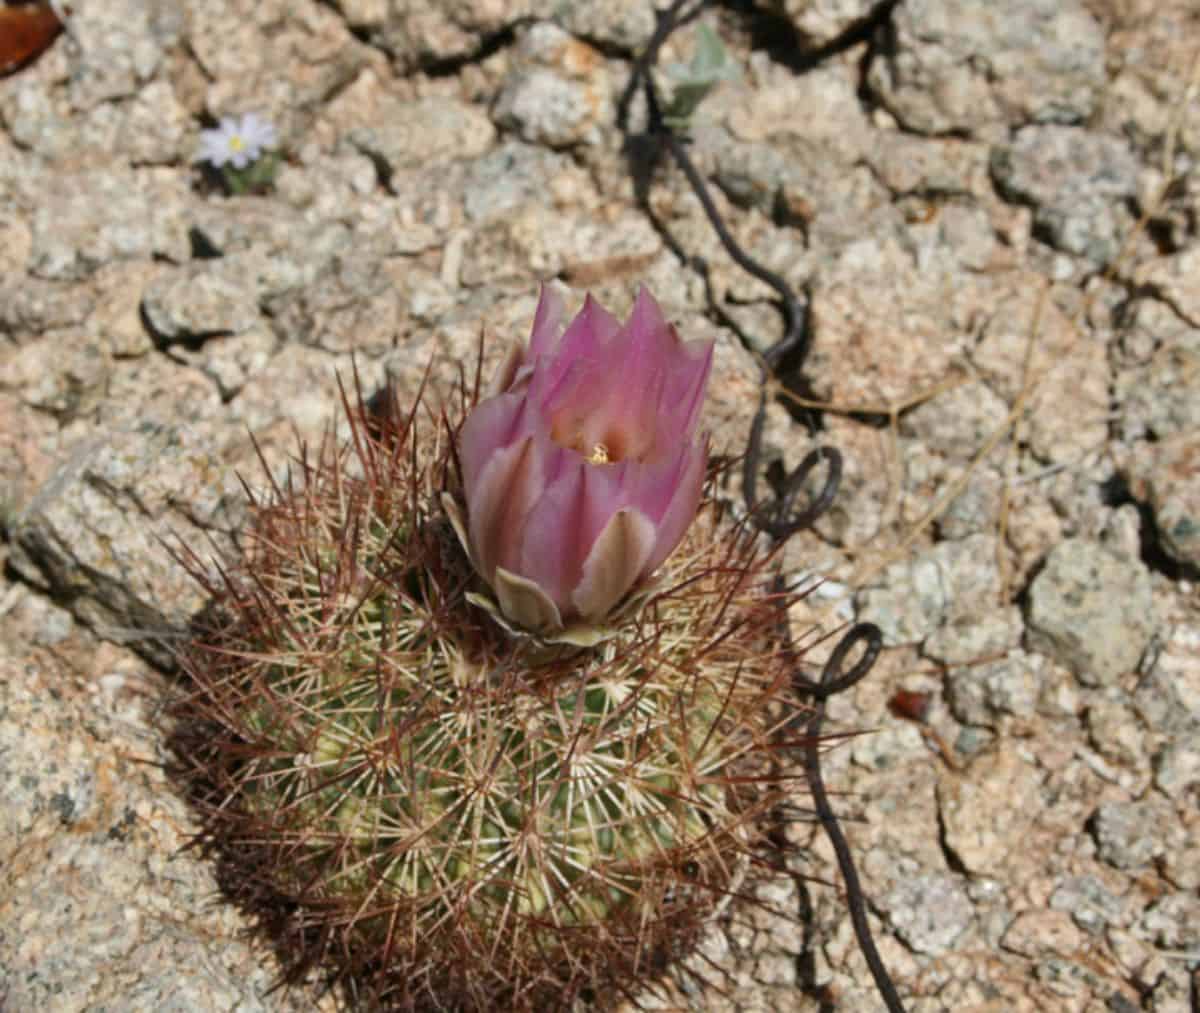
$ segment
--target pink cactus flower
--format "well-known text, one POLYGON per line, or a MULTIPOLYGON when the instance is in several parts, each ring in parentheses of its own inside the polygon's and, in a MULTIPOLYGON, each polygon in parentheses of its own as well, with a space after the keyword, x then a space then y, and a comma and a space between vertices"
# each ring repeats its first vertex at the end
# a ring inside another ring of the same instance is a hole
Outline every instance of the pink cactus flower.
POLYGON ((628 321, 623 325, 590 297, 564 331, 562 298, 551 288, 543 287, 528 348, 513 348, 482 400, 465 420, 458 442, 468 518, 455 524, 477 570, 493 590, 501 616, 514 626, 549 638, 591 643, 602 637, 595 633, 672 552, 695 517, 706 468, 708 438, 696 432, 712 359, 712 342, 682 342, 644 287, 639 293, 628 321))

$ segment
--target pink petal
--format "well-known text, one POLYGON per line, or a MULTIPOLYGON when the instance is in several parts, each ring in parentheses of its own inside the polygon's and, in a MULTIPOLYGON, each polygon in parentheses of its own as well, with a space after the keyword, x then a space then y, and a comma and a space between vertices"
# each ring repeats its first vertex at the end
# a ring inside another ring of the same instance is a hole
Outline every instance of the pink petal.
POLYGON ((521 540, 519 574, 536 582, 565 612, 570 608, 570 592, 579 580, 584 557, 591 543, 584 530, 584 513, 589 491, 586 480, 591 469, 579 456, 571 454, 573 460, 554 481, 547 482, 546 490, 526 515, 521 540))
POLYGON ((645 515, 634 509, 622 509, 614 515, 596 540, 584 563, 580 582, 571 597, 581 619, 593 622, 602 620, 631 589, 644 571, 655 542, 655 526, 645 515))
POLYGON ((647 560, 642 576, 647 576, 659 567, 676 547, 694 519, 701 499, 708 455, 708 439, 707 434, 688 448, 684 455, 671 487, 671 495, 665 510, 658 516, 654 547, 647 560))
POLYGON ((459 446, 467 503, 468 541, 475 566, 494 589, 502 612, 519 626, 545 633, 578 621, 599 622, 673 551, 694 517, 701 496, 707 457, 707 440, 693 437, 713 360, 713 342, 683 343, 647 290, 640 290, 628 321, 623 326, 590 296, 561 336, 563 305, 555 288, 542 288, 528 350, 509 352, 488 390, 497 393, 478 404, 462 427, 459 446), (609 451, 610 464, 587 459, 599 443, 609 451))
POLYGON ((606 394, 607 380, 612 371, 603 369, 599 363, 582 360, 572 363, 564 369, 558 369, 557 361, 548 369, 538 370, 531 385, 530 398, 539 408, 539 415, 544 418, 554 439, 561 445, 572 447, 588 455, 601 438, 595 424, 606 394))
POLYGON ((636 341, 653 350, 652 354, 671 381, 668 388, 671 407, 682 393, 695 387, 697 378, 706 378, 711 363, 712 341, 683 342, 673 325, 666 320, 657 302, 643 285, 639 290, 627 327, 633 333, 636 341))
POLYGON ((688 443, 675 448, 673 453, 652 461, 628 461, 628 473, 624 478, 621 506, 635 506, 657 524, 659 520, 666 512, 675 494, 680 477, 685 467, 688 443))
POLYGON ((612 440, 618 444, 618 456, 642 458, 654 451, 657 417, 661 410, 667 374, 672 365, 671 358, 673 339, 656 303, 643 286, 639 291, 629 318, 614 342, 613 359, 619 362, 619 369, 610 370, 609 397, 604 411, 606 427, 613 433, 612 440))
POLYGON ((562 332, 562 321, 564 306, 560 293, 553 286, 542 284, 530 339, 526 361, 532 363, 537 357, 551 354, 562 332))
POLYGON ((459 456, 463 471, 464 486, 469 512, 474 496, 474 489, 484 468, 497 450, 514 442, 527 419, 528 409, 526 399, 518 394, 504 394, 482 401, 472 410, 462 427, 459 437, 459 456))
POLYGON ((637 357, 646 363, 642 368, 659 371, 664 381, 654 407, 656 411, 655 423, 664 443, 683 439, 693 431, 703 399, 712 360, 713 341, 682 342, 673 326, 666 321, 657 303, 646 289, 641 287, 627 326, 633 337, 637 357))
POLYGON ((472 489, 468 489, 468 533, 476 568, 490 584, 496 565, 515 570, 519 557, 519 537, 524 519, 543 489, 542 468, 533 437, 528 437, 516 444, 496 451, 484 467, 472 489))
POLYGON ((636 505, 635 494, 640 475, 640 465, 635 461, 624 461, 607 465, 585 464, 586 489, 587 493, 580 528, 580 536, 584 546, 582 557, 586 555, 616 512, 625 507, 636 505))
POLYGON ((690 437, 702 405, 712 354, 712 342, 685 345, 662 315, 658 305, 646 289, 641 289, 628 322, 607 347, 607 366, 590 382, 587 403, 570 405, 575 417, 569 428, 579 433, 582 444, 589 447, 602 442, 614 457, 646 459, 673 452, 676 446, 690 437))
POLYGON ((703 404, 713 359, 715 342, 711 340, 682 344, 669 373, 664 398, 665 417, 663 421, 664 431, 669 431, 676 440, 689 437, 694 433, 703 404))
POLYGON ((676 346, 681 343, 669 323, 665 319, 657 302, 643 285, 639 291, 629 318, 625 326, 631 336, 634 347, 643 349, 660 368, 669 366, 676 346))
POLYGON ((549 402, 560 396, 563 379, 569 372, 586 367, 595 370, 602 369, 608 361, 606 348, 621 328, 621 324, 588 294, 580 311, 566 328, 553 359, 548 379, 547 393, 549 402))
POLYGON ((481 401, 490 399, 508 390, 516 377, 525 356, 525 348, 518 342, 509 342, 506 347, 503 358, 490 379, 483 393, 481 401))

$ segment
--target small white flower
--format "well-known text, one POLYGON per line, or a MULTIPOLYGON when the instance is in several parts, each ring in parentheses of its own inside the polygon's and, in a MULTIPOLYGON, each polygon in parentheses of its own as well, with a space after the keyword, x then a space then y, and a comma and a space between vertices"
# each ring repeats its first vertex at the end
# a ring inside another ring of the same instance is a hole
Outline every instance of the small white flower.
POLYGON ((217 128, 200 131, 200 150, 196 161, 206 161, 219 168, 228 163, 235 169, 242 169, 259 158, 265 149, 273 148, 276 143, 276 131, 273 124, 253 112, 240 117, 223 117, 217 128))

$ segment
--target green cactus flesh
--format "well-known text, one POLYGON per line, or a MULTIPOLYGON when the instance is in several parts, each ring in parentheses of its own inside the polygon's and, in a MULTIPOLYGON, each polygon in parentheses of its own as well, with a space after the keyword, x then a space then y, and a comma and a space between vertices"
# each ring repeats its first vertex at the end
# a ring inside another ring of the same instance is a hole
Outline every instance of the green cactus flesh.
POLYGON ((758 835, 759 818, 779 793, 761 786, 787 682, 776 654, 764 648, 762 596, 745 591, 745 568, 696 565, 722 550, 716 521, 698 522, 670 577, 686 590, 664 595, 614 639, 585 650, 515 640, 464 599, 470 570, 458 559, 433 496, 412 497, 413 477, 350 479, 337 461, 309 473, 303 490, 257 511, 250 554, 224 587, 227 623, 188 664, 197 688, 188 705, 208 723, 189 760, 208 785, 209 837, 248 870, 245 874, 298 910, 300 925, 337 934, 343 963, 376 976, 378 993, 437 1008, 546 1008, 642 976, 694 943, 705 919, 724 900, 758 835))
POLYGON ((411 899, 417 921, 435 921, 453 911, 487 921, 507 911, 577 924, 603 917, 609 909, 635 901, 644 879, 697 853, 713 858, 719 829, 739 820, 728 808, 721 774, 737 756, 741 738, 729 735, 716 685, 675 669, 668 648, 653 671, 636 652, 639 668, 622 672, 619 645, 593 669, 555 675, 549 686, 520 685, 521 674, 498 672, 496 662, 471 662, 446 638, 420 644, 421 610, 396 608, 384 586, 358 609, 355 624, 336 633, 337 653, 325 645, 302 648, 256 672, 255 709, 246 715, 247 728, 259 734, 256 757, 245 772, 245 804, 266 817, 284 816, 312 862, 328 869, 327 888, 335 892, 370 883, 393 899, 411 899), (394 640, 410 646, 380 653, 381 615, 401 613, 394 640))

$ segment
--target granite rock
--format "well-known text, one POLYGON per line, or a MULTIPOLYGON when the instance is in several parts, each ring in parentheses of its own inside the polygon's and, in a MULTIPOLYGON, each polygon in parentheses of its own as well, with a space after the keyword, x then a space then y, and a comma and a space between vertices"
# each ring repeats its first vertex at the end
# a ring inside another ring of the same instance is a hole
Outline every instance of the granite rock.
POLYGON ((1092 935, 1097 935, 1110 926, 1121 927, 1127 923, 1127 904, 1123 898, 1112 891, 1111 887, 1095 875, 1086 874, 1068 877, 1056 888, 1050 899, 1050 909, 1068 913, 1077 926, 1092 935))
POLYGON ((637 49, 653 33, 655 25, 654 9, 640 0, 610 0, 602 5, 586 0, 560 0, 553 12, 554 21, 575 37, 611 47, 619 47, 632 51, 637 49))
MULTIPOLYGON (((1165 484, 1159 456, 1195 431, 1196 236, 1200 234, 1200 111, 1186 102, 1194 51, 1192 0, 1017 0, 983 5, 956 0, 773 0, 710 6, 700 19, 720 35, 741 75, 711 92, 693 118, 688 148, 737 242, 811 301, 811 353, 767 407, 763 492, 823 442, 843 451, 843 482, 833 510, 778 554, 784 574, 829 580, 788 612, 812 673, 854 611, 883 620, 890 641, 871 676, 829 701, 822 771, 858 863, 881 956, 911 1010, 1188 1009, 1189 969, 1171 950, 1192 947, 1200 862, 1195 742, 1200 721, 1200 624, 1186 567, 1156 553, 1144 480, 1165 484), (1118 561, 1116 580, 1105 563, 1040 584, 1064 538, 1118 561), (1062 665, 1090 647, 1107 658, 1140 644, 1118 674, 1075 676, 1062 665), (931 694, 925 723, 904 720, 887 706, 898 687, 931 694), (809 433, 797 399, 832 402, 809 433), (993 152, 1017 153, 1020 172, 994 172, 993 152), (789 53, 761 33, 767 26, 800 43, 789 53), (1114 241, 1130 254, 1102 281, 1114 241), (1097 588, 1108 605, 1079 621, 1097 588), (1124 478, 1140 502, 1115 505, 1124 478), (1100 631, 1080 648, 1068 630, 1100 631), (875 37, 855 42, 864 15, 875 37)), ((0 1004, 32 1009, 316 1009, 335 1001, 311 988, 264 995, 275 969, 266 947, 249 950, 207 867, 178 850, 191 828, 186 807, 159 774, 161 686, 132 653, 89 632, 153 652, 149 631, 184 621, 201 602, 158 538, 183 539, 207 560, 241 524, 239 475, 261 484, 256 446, 281 479, 299 436, 313 446, 336 413, 335 373, 372 391, 386 374, 407 399, 431 362, 430 394, 443 399, 483 346, 485 376, 507 341, 527 336, 540 282, 555 276, 623 314, 645 283, 685 336, 717 338, 706 418, 717 462, 736 463, 759 392, 758 356, 782 333, 776 293, 732 262, 683 176, 668 159, 631 163, 648 139, 618 134, 611 106, 654 25, 654 5, 633 0, 216 0, 205 4, 71 0, 79 28, 0 86, 0 855, 9 857, 0 908, 0 1004), (212 192, 191 163, 198 130, 216 116, 255 110, 277 122, 284 153, 272 192, 233 199, 212 192)), ((786 867, 710 929, 699 950, 641 1008, 811 1012, 826 985, 846 1009, 876 1009, 879 1000, 852 933, 831 850, 802 789, 780 809, 786 867)), ((659 68, 690 58, 697 21, 667 41, 659 68)), ((735 463, 715 476, 717 500, 741 517, 735 463)))
POLYGON ((161 276, 150 283, 143 297, 141 309, 152 336, 163 345, 185 342, 200 342, 212 335, 244 333, 259 322, 258 284, 253 257, 243 252, 213 261, 202 261, 161 276))
POLYGON ((1177 435, 1200 430, 1200 327, 1186 323, 1165 302, 1145 297, 1137 301, 1129 315, 1120 344, 1114 395, 1120 412, 1121 433, 1128 440, 1151 438, 1161 440, 1177 435))
POLYGON ((563 148, 582 143, 596 145, 605 136, 599 127, 612 118, 611 86, 605 60, 599 52, 551 23, 538 23, 523 33, 515 57, 491 112, 498 126, 516 131, 522 139, 554 148, 563 148))
POLYGON ((890 19, 879 28, 868 76, 872 91, 906 128, 925 134, 965 132, 984 137, 998 126, 1035 122, 1073 123, 1083 121, 1096 108, 1105 80, 1105 39, 1100 25, 1080 0, 1012 0, 988 6, 985 12, 968 0, 911 0, 896 6, 890 19))
POLYGON ((867 19, 878 5, 878 0, 772 0, 773 5, 787 16, 805 41, 812 46, 819 46, 832 42, 851 28, 867 19))
POLYGON ((1159 544, 1170 558, 1191 572, 1200 571, 1200 431, 1182 433, 1157 443, 1144 444, 1133 460, 1131 485, 1136 496, 1147 503, 1152 513, 1159 544))
POLYGON ((389 52, 401 70, 435 66, 441 62, 466 58, 473 54, 485 40, 517 22, 536 17, 548 18, 562 5, 556 0, 391 0, 387 4, 376 0, 338 0, 337 5, 355 28, 366 30, 368 37, 389 52))
POLYGON ((955 717, 964 724, 976 726, 994 726, 1005 716, 1027 719, 1036 711, 1042 685, 1043 659, 1015 649, 1003 659, 951 669, 947 677, 947 692, 950 708, 955 717))
POLYGON ((37 493, 14 522, 12 563, 29 581, 71 600, 76 615, 114 641, 130 644, 161 665, 171 667, 173 638, 205 602, 200 588, 185 576, 165 546, 195 543, 197 529, 233 529, 243 497, 235 477, 221 463, 212 431, 190 426, 154 427, 143 425, 133 430, 104 433, 81 444, 37 493))
POLYGON ((101 266, 118 260, 160 257, 176 263, 186 262, 192 254, 188 234, 188 193, 175 172, 163 169, 142 169, 134 185, 126 175, 112 170, 51 174, 30 198, 33 203, 30 269, 37 277, 66 281, 86 278, 101 266))
POLYGON ((1086 723, 1090 743, 1105 759, 1114 764, 1134 769, 1144 763, 1146 754, 1144 733, 1137 720, 1134 712, 1122 695, 1101 697, 1089 705, 1086 714, 1086 723))
POLYGON ((914 950, 920 953, 936 955, 949 951, 968 927, 974 915, 974 909, 959 878, 949 874, 938 873, 903 877, 881 902, 898 934, 914 950))
POLYGON ((1101 859, 1117 869, 1132 869, 1142 867, 1164 852, 1170 845, 1167 830, 1171 823, 1171 815, 1168 807, 1159 799, 1151 797, 1143 801, 1106 803, 1098 807, 1091 818, 1090 825, 1098 847, 1101 859))
POLYGON ((1019 610, 1014 606, 984 607, 975 612, 966 612, 955 615, 923 643, 922 652, 929 657, 949 665, 968 664, 984 658, 1004 654, 1017 647, 1023 627, 1019 610))
POLYGON ((35 335, 80 324, 87 319, 95 304, 94 294, 83 286, 12 275, 0 275, 0 334, 20 345, 35 335))
POLYGON ((1003 749, 979 756, 964 775, 944 774, 937 781, 937 803, 946 846, 971 874, 1001 877, 1006 867, 1018 859, 1021 840, 1034 820, 1039 808, 1039 778, 1036 770, 1009 750, 1003 749))
POLYGON ((173 792, 161 768, 161 740, 148 719, 155 678, 142 667, 115 660, 111 648, 74 637, 58 643, 58 651, 82 660, 82 678, 63 677, 48 655, 18 656, 0 635, 0 810, 0 849, 7 857, 0 892, 0 997, 5 1009, 58 1011, 116 1009, 132 1011, 236 1009, 259 1013, 316 1008, 304 997, 269 994, 276 973, 269 954, 244 942, 247 924, 231 907, 211 903, 217 887, 210 864, 184 846, 194 829, 185 805, 173 792))
POLYGON ((1200 244, 1193 242, 1179 252, 1166 256, 1147 260, 1137 268, 1134 279, 1136 283, 1153 291, 1193 327, 1200 327, 1200 244))
POLYGON ((847 168, 885 150, 878 143, 876 132, 858 97, 858 80, 853 63, 837 61, 820 64, 800 77, 759 53, 751 53, 746 75, 751 81, 740 79, 726 82, 707 97, 696 120, 721 125, 740 142, 779 140, 801 141, 820 152, 825 162, 847 168))
POLYGON ((411 102, 397 100, 381 102, 376 111, 373 125, 356 128, 347 135, 349 143, 385 167, 387 173, 454 159, 475 157, 488 150, 494 137, 494 128, 484 112, 473 105, 453 99, 432 96, 411 102))
POLYGON ((1137 193, 1138 163, 1132 150, 1125 141, 1077 128, 1054 125, 1030 125, 1017 131, 1011 143, 996 146, 991 153, 991 171, 1002 194, 1011 200, 1029 204, 1034 210, 1034 226, 1056 247, 1102 266, 1113 262, 1132 221, 1122 205, 1137 193))
POLYGON ((83 3, 72 9, 70 22, 72 42, 69 93, 72 109, 82 112, 93 110, 103 103, 133 95, 155 75, 165 58, 166 51, 180 41, 185 29, 183 9, 167 0, 114 0, 110 3, 83 3))
POLYGON ((883 633, 885 643, 890 645, 921 642, 949 620, 991 603, 998 588, 994 536, 979 534, 957 542, 944 542, 916 555, 911 561, 892 564, 882 577, 881 587, 865 589, 858 597, 858 620, 876 623, 883 633))
POLYGON ((1085 686, 1111 685, 1135 667, 1144 652, 1157 625, 1152 598, 1150 574, 1138 560, 1119 557, 1097 543, 1084 539, 1068 539, 1054 549, 1030 587, 1027 618, 1030 646, 1069 667, 1085 686))

